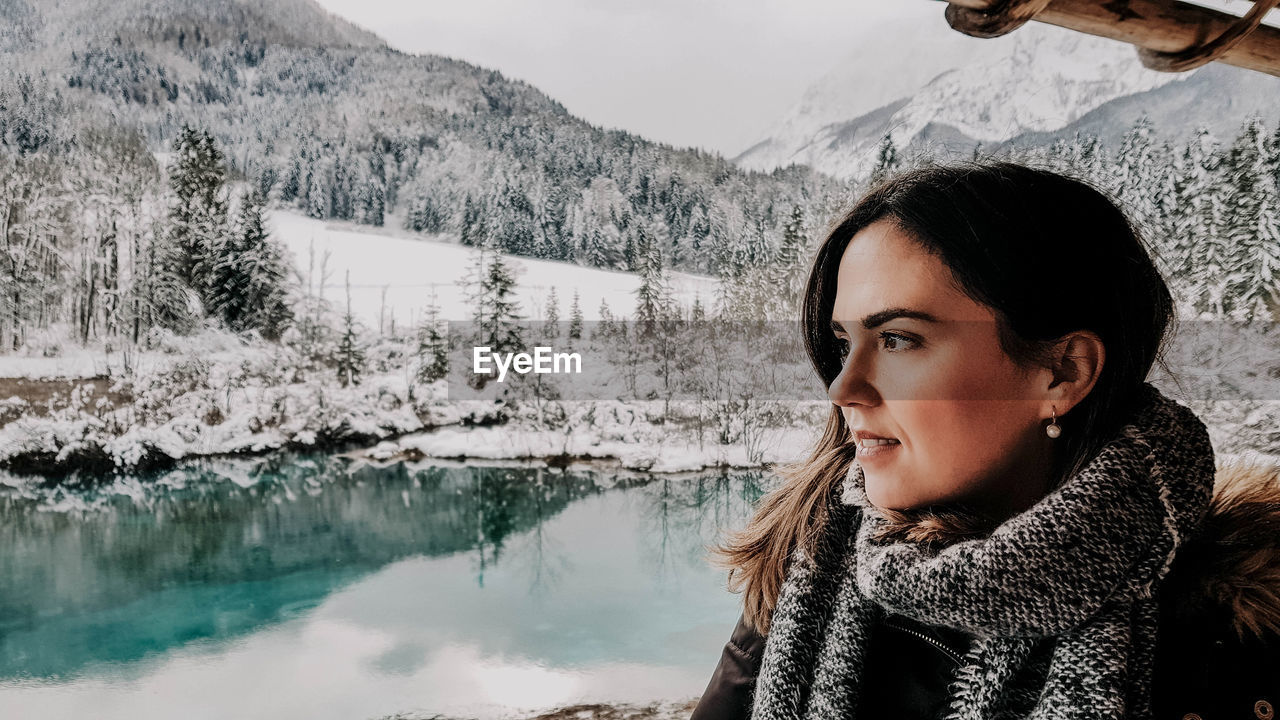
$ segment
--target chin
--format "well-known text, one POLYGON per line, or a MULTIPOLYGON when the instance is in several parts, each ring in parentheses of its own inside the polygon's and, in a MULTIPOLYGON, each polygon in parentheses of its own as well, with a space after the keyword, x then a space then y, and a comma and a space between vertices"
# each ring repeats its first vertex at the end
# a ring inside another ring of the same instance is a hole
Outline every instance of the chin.
POLYGON ((865 485, 865 490, 868 501, 876 507, 891 510, 907 510, 923 504, 921 500, 904 494, 891 487, 886 487, 889 483, 878 481, 867 475, 865 485))

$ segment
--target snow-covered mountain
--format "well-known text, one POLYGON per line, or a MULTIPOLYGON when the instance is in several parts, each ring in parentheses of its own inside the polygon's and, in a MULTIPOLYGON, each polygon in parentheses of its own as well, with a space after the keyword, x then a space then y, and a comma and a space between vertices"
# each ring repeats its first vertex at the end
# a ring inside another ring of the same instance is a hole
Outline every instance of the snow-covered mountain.
POLYGON ((1062 128, 1108 102, 1186 80, 1195 74, 1160 73, 1143 68, 1130 45, 1035 22, 997 39, 975 39, 948 28, 939 11, 936 22, 920 22, 918 18, 903 18, 900 24, 880 24, 865 30, 854 51, 837 67, 810 87, 801 101, 758 142, 734 159, 743 168, 767 170, 797 162, 845 178, 868 173, 883 135, 890 134, 899 149, 932 142, 964 151, 979 142, 993 146, 1027 133, 1048 133, 1062 128))

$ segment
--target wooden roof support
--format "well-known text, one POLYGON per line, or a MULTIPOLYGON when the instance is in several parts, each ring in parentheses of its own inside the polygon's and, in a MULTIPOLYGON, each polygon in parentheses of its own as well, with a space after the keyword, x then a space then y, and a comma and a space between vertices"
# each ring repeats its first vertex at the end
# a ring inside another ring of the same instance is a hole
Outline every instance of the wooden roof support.
POLYGON ((948 0, 947 21, 958 31, 979 37, 994 37, 1011 31, 1031 19, 1136 45, 1144 65, 1163 71, 1184 71, 1214 60, 1280 77, 1280 28, 1258 24, 1267 11, 1280 4, 1277 0, 1255 0, 1255 5, 1244 18, 1178 0, 948 0))

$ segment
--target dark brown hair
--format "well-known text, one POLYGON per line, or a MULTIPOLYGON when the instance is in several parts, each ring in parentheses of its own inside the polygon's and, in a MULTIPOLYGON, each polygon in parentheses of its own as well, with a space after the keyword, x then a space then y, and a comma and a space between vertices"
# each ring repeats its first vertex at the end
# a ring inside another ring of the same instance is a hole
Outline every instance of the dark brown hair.
MULTIPOLYGON (((948 268, 957 288, 995 313, 1001 350, 1022 367, 1048 364, 1056 341, 1075 330, 1096 332, 1106 348, 1106 361, 1090 394, 1057 420, 1063 432, 1056 444, 1051 477, 1055 488, 1087 463, 1126 420, 1153 364, 1159 360, 1175 315, 1172 297, 1137 229, 1110 197, 1085 181, 1005 160, 924 166, 890 177, 863 195, 820 244, 805 289, 801 321, 807 355, 827 388, 841 371, 841 352, 830 326, 841 257, 856 232, 881 219, 893 222, 948 268)), ((792 553, 798 547, 815 556, 827 521, 829 499, 852 465, 855 449, 839 408, 833 405, 820 438, 807 460, 778 469, 784 483, 764 498, 747 527, 716 549, 719 562, 729 569, 730 588, 742 592, 747 621, 766 632, 792 553)), ((934 544, 989 533, 998 522, 958 505, 881 511, 889 521, 884 537, 934 544)))

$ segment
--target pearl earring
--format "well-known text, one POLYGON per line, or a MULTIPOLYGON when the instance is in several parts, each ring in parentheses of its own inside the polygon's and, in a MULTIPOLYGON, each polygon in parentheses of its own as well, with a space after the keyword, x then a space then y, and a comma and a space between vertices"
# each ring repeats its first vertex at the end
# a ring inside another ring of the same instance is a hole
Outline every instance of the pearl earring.
POLYGON ((1056 421, 1056 408, 1052 409, 1053 417, 1051 424, 1046 427, 1046 434, 1051 438, 1056 438, 1060 436, 1061 432, 1061 428, 1056 421))

